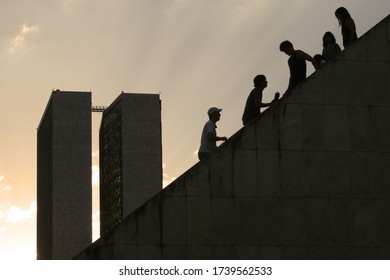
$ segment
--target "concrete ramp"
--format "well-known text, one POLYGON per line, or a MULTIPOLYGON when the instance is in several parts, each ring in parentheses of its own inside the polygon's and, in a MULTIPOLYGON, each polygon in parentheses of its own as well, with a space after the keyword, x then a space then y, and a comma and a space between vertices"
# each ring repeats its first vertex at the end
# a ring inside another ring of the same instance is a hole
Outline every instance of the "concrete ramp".
POLYGON ((316 72, 294 90, 292 94, 267 110, 254 122, 240 130, 221 146, 211 158, 197 164, 129 216, 120 224, 78 255, 75 259, 390 259, 390 15, 333 60, 316 72))

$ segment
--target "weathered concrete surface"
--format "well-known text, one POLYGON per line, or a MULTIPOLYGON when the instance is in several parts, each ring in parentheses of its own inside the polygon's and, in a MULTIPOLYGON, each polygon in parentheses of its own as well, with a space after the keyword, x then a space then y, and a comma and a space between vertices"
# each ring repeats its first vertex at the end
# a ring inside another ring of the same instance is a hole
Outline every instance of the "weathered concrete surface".
POLYGON ((350 47, 322 69, 315 73, 295 89, 293 93, 263 113, 257 121, 239 131, 225 143, 210 159, 197 164, 129 216, 120 224, 78 255, 75 259, 390 259, 390 35, 390 17, 387 17, 350 47))

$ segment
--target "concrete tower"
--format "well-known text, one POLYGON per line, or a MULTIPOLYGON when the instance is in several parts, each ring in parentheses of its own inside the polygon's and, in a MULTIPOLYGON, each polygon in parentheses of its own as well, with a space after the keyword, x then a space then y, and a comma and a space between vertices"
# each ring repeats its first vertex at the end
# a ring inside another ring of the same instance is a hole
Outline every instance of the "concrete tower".
POLYGON ((62 92, 58 90, 53 92, 38 128, 37 153, 37 259, 70 259, 89 245, 92 240, 92 193, 91 170, 91 92, 62 92))
POLYGON ((100 223, 101 235, 119 223, 147 200, 162 189, 162 156, 161 133, 161 102, 158 94, 130 94, 122 93, 103 113, 100 131, 100 223))

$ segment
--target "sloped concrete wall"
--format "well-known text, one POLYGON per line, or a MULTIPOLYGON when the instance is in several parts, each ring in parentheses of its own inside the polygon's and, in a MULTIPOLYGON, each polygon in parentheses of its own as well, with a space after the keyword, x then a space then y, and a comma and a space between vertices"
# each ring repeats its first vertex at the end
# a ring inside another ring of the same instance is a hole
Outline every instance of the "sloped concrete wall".
POLYGON ((76 257, 78 259, 390 259, 390 46, 390 17, 388 17, 322 69, 313 74, 290 95, 263 113, 259 119, 236 133, 208 160, 198 163, 170 185, 129 216, 123 222, 76 257))

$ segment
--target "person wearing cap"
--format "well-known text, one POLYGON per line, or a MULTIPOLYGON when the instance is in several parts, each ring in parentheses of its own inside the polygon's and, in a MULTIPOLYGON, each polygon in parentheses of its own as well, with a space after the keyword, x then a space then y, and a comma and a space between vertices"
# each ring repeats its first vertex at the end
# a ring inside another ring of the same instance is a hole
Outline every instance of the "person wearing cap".
MULTIPOLYGON (((243 125, 246 125, 255 118, 261 114, 260 110, 261 108, 270 106, 273 103, 263 103, 262 101, 263 91, 267 86, 268 83, 266 77, 263 75, 258 75, 253 80, 254 84, 254 88, 249 95, 247 99, 242 118, 243 125)), ((275 93, 274 101, 278 100, 279 96, 279 93, 275 93)))
POLYGON ((216 129, 217 128, 216 124, 220 119, 222 109, 217 108, 212 106, 207 112, 209 119, 204 126, 202 132, 200 148, 199 147, 198 156, 199 160, 203 159, 214 152, 217 148, 216 141, 224 141, 228 139, 225 137, 221 137, 217 136, 216 129))

